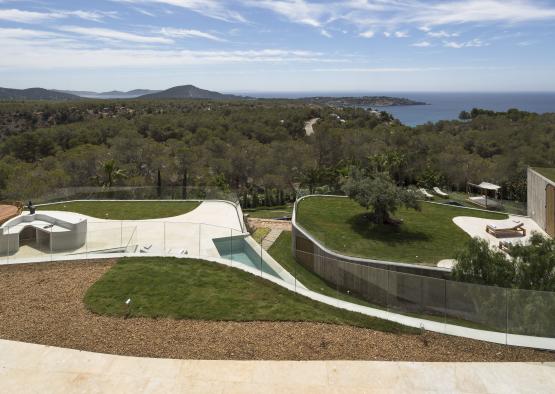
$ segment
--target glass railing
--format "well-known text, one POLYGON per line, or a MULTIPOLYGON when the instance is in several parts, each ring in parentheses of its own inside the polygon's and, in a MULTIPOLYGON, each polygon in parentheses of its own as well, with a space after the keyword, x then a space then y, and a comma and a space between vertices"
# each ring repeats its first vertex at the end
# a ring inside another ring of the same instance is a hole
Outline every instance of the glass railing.
POLYGON ((416 275, 345 261, 327 256, 295 250, 296 264, 305 268, 305 278, 297 277, 300 282, 313 283, 316 277, 324 283, 313 287, 312 290, 347 301, 414 317, 473 328, 510 334, 555 338, 555 293, 551 292, 511 289, 467 283, 416 275))
POLYGON ((33 196, 6 196, 10 199, 27 201, 30 200, 35 204, 42 204, 74 200, 188 200, 225 200, 233 202, 238 202, 237 194, 233 192, 214 187, 198 187, 164 186, 160 188, 148 186, 113 186, 111 187, 73 187, 56 189, 49 193, 43 195, 33 196))
POLYGON ((302 243, 298 243, 292 260, 282 268, 264 251, 241 230, 200 223, 152 220, 138 221, 89 221, 86 228, 76 232, 68 239, 62 229, 55 227, 5 226, 1 228, 0 243, 0 264, 80 258, 96 259, 114 254, 131 254, 145 257, 158 256, 215 259, 228 265, 245 269, 259 276, 269 275, 295 285, 295 289, 305 287, 317 293, 335 298, 336 302, 343 301, 437 322, 509 334, 555 338, 555 293, 549 292, 521 290, 479 285, 405 273, 342 260, 332 256, 302 251, 302 243))

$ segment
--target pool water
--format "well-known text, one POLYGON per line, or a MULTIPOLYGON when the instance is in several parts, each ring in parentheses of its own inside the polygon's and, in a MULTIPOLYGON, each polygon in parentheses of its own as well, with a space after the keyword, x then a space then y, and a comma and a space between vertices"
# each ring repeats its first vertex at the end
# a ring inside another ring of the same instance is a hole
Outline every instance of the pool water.
POLYGON ((241 263, 258 270, 262 269, 262 271, 266 273, 281 279, 279 275, 261 258, 260 254, 255 251, 245 240, 243 237, 228 237, 224 238, 214 239, 214 243, 221 257, 236 262, 241 263))

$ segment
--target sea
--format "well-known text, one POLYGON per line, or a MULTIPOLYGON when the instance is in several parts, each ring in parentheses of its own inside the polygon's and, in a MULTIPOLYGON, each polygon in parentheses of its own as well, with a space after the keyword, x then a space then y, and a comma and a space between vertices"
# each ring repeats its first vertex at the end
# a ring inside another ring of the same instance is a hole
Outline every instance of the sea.
POLYGON ((450 120, 457 119, 462 110, 469 111, 473 108, 478 108, 499 111, 506 111, 511 108, 538 113, 555 112, 555 92, 535 93, 458 93, 402 92, 287 92, 259 92, 253 93, 245 92, 241 93, 252 97, 267 98, 295 98, 319 96, 330 96, 334 97, 383 96, 402 97, 421 102, 427 103, 427 105, 376 107, 372 107, 378 110, 385 110, 406 125, 413 126, 441 120, 450 120))

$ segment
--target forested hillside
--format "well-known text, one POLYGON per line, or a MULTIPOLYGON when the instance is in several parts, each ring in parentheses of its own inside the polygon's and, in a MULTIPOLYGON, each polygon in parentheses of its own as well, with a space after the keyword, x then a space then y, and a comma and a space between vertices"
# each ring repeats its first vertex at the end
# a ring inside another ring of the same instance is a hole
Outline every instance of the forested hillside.
POLYGON ((176 100, 168 101, 129 100, 125 101, 85 101, 61 103, 0 103, 0 198, 31 198, 58 187, 93 185, 157 185, 159 173, 163 185, 211 187, 234 190, 244 195, 267 190, 292 192, 295 187, 337 189, 340 177, 353 165, 361 167, 378 166, 387 169, 400 184, 438 185, 462 189, 467 181, 487 180, 504 185, 505 196, 522 200, 525 196, 525 170, 528 165, 547 167, 555 165, 555 114, 540 115, 515 112, 508 114, 475 112, 471 120, 442 122, 409 128, 385 116, 361 109, 338 109, 295 101, 244 101, 222 102, 176 100), (305 136, 304 122, 315 117, 321 118, 314 127, 315 134, 305 136))

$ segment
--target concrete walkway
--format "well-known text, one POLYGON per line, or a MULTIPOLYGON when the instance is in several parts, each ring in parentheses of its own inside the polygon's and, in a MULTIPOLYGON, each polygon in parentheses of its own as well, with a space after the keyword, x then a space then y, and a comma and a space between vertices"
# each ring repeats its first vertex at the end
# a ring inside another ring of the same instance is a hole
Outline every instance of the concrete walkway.
POLYGON ((356 361, 216 361, 158 359, 108 355, 4 340, 0 340, 0 393, 54 393, 77 392, 106 393, 110 392, 125 393, 192 393, 201 392, 222 393, 233 392, 272 393, 277 392, 314 393, 369 393, 555 393, 555 363, 436 363, 356 361))
POLYGON ((271 230, 262 241, 262 248, 267 251, 274 243, 282 232, 284 230, 272 228, 271 230))

